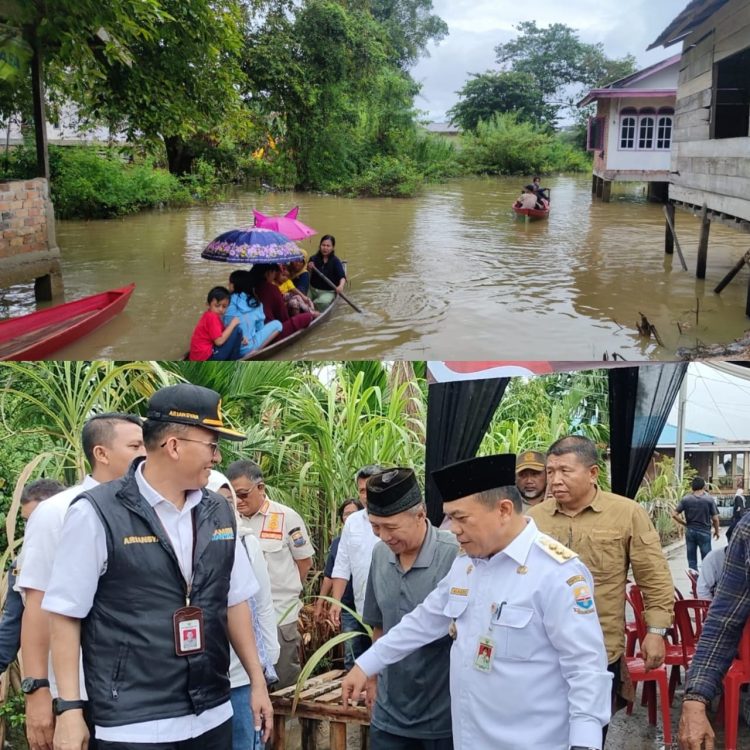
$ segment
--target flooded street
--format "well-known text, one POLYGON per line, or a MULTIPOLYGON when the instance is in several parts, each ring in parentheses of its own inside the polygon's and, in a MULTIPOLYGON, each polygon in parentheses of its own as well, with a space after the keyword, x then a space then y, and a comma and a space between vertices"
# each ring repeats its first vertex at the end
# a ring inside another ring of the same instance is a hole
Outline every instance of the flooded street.
MULTIPOLYGON (((364 358, 507 359, 599 359, 615 351, 628 359, 670 359, 679 346, 731 341, 750 326, 745 314, 746 270, 719 297, 711 290, 750 246, 749 236, 717 225, 712 227, 706 282, 694 279, 699 220, 677 211, 677 230, 690 270, 684 273, 677 258, 663 255, 664 221, 661 205, 647 203, 637 191, 616 193, 609 205, 591 199, 589 175, 548 178, 553 203, 549 221, 527 223, 515 219, 509 208, 524 180, 519 178, 465 178, 429 187, 416 199, 348 199, 308 194, 235 192, 226 202, 213 206, 141 214, 120 220, 58 222, 58 242, 62 251, 66 300, 135 282, 137 287, 126 311, 102 329, 54 355, 58 358, 170 359, 182 357, 210 286, 225 284, 231 267, 200 259, 202 247, 224 230, 252 223, 252 208, 277 214, 299 204, 301 220, 322 232, 336 235, 338 256, 348 261, 351 298, 366 311, 361 316, 343 303, 320 329, 283 352, 283 358, 338 359, 364 358), (659 331, 665 347, 639 339, 635 325, 641 311, 659 331)), ((12 288, 0 301, 0 316, 34 310, 29 286, 12 288)), ((301 244, 310 251, 318 248, 315 237, 301 244)))

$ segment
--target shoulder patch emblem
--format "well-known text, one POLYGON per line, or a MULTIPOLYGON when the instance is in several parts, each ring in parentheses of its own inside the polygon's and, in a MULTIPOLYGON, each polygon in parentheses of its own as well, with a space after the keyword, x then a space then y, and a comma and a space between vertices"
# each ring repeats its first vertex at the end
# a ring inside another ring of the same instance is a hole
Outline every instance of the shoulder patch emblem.
POLYGON ((573 611, 577 614, 590 614, 594 612, 594 603, 590 588, 585 582, 577 582, 570 584, 574 600, 573 611))
POLYGON ((535 541, 535 544, 548 555, 561 564, 579 556, 576 553, 547 535, 540 534, 535 541))

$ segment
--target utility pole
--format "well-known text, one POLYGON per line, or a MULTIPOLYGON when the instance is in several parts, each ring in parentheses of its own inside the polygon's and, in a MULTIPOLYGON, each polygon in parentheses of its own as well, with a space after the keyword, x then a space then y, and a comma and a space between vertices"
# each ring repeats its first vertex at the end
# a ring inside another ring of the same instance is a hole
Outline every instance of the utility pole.
POLYGON ((684 440, 685 418, 689 369, 682 381, 678 396, 677 426, 676 431, 675 454, 675 471, 679 481, 682 482, 684 471, 684 440))

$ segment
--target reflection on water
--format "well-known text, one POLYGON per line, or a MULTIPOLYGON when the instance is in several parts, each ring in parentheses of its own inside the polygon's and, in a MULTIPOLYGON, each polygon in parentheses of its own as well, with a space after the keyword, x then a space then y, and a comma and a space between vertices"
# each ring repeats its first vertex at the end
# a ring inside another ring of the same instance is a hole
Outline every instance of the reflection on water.
MULTIPOLYGON (((550 221, 528 223, 515 219, 509 208, 524 180, 501 178, 467 178, 428 188, 422 196, 412 200, 378 199, 355 200, 306 194, 261 194, 241 192, 219 206, 143 214, 116 221, 58 222, 67 300, 134 282, 138 285, 126 311, 105 327, 56 355, 62 358, 168 359, 182 356, 210 286, 226 282, 231 267, 201 260, 200 251, 213 237, 230 228, 251 223, 252 207, 267 213, 282 213, 298 203, 301 219, 322 232, 336 235, 338 254, 349 262, 350 295, 366 312, 361 316, 343 303, 320 330, 283 352, 284 358, 600 359, 605 352, 618 352, 628 358, 673 358, 676 347, 734 339, 746 329, 744 273, 718 297, 711 290, 748 248, 748 236, 717 225, 712 227, 707 281, 694 279, 699 221, 678 211, 677 230, 691 270, 686 274, 663 250, 664 226, 662 207, 630 195, 606 204, 591 200, 589 176, 547 179, 553 193, 550 221), (639 340, 634 325, 641 311, 658 329, 666 347, 639 340)), ((0 300, 0 314, 33 309, 29 288, 9 290, 0 300)), ((314 238, 301 243, 309 250, 317 248, 314 238)))

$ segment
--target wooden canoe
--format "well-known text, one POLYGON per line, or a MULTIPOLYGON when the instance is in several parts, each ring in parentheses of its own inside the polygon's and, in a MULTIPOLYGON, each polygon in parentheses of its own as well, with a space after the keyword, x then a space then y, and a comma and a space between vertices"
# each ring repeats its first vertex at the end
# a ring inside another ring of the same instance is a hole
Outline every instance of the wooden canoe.
POLYGON ((548 203, 546 209, 533 209, 521 208, 517 201, 513 204, 512 209, 517 216, 522 216, 531 219, 543 219, 549 217, 550 208, 548 203))
POLYGON ((242 359, 245 360, 263 360, 268 359, 313 331, 328 319, 337 305, 342 300, 337 294, 330 305, 322 311, 320 315, 311 322, 309 326, 294 333, 280 340, 272 340, 269 344, 251 352, 242 359))
POLYGON ((70 302, 53 306, 28 314, 0 321, 0 360, 35 360, 42 359, 88 334, 111 319, 125 308, 135 287, 135 283, 125 287, 101 293, 70 302))

